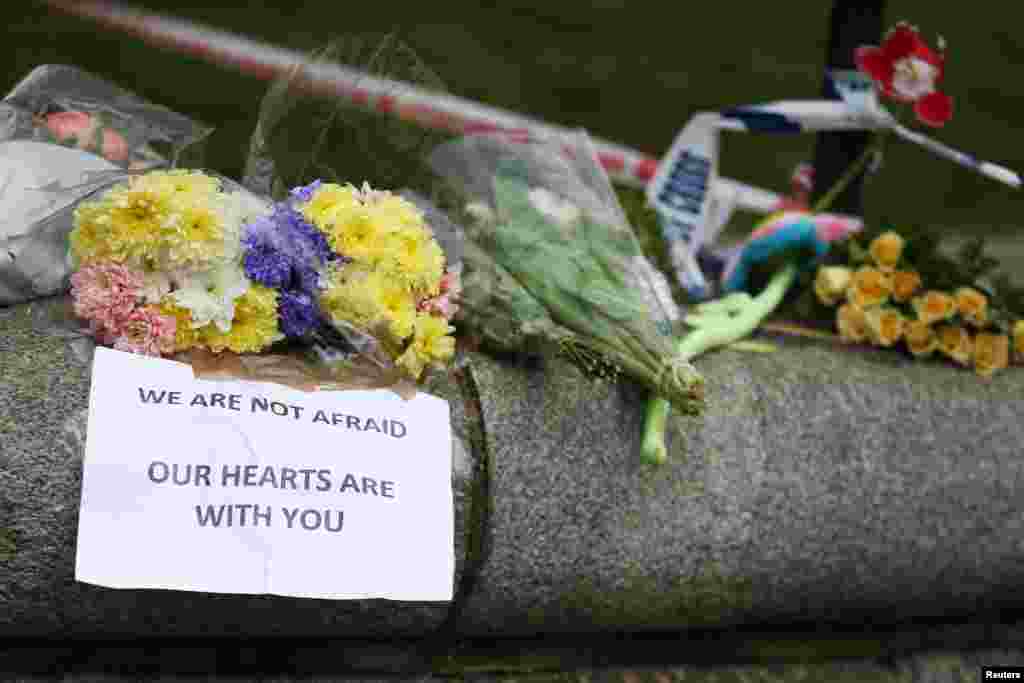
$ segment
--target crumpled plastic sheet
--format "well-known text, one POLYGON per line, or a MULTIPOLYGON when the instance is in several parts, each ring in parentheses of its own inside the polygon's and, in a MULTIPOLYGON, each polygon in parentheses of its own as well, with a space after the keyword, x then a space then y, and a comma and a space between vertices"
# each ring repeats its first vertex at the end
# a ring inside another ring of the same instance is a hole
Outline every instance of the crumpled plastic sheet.
MULTIPOLYGON (((153 103, 81 69, 65 65, 42 65, 32 70, 0 103, 0 145, 19 143, 48 144, 74 148, 82 155, 96 155, 97 167, 111 170, 90 170, 69 182, 66 169, 55 168, 53 179, 36 189, 52 193, 52 211, 44 204, 41 208, 43 215, 31 224, 0 232, 0 305, 9 305, 60 293, 68 288, 70 273, 66 244, 72 225, 74 205, 125 178, 130 173, 198 161, 204 139, 212 132, 212 128, 179 113, 153 103), (106 129, 123 144, 124 155, 106 152, 106 129), (82 120, 92 121, 103 129, 75 130, 82 120), (63 125, 54 125, 49 117, 66 116, 63 125)), ((0 179, 0 195, 3 191, 8 179, 0 179)))

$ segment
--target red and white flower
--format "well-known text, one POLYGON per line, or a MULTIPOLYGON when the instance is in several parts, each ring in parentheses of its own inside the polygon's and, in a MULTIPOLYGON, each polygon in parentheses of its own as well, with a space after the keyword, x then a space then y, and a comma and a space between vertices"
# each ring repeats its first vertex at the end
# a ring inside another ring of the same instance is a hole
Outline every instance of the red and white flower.
POLYGON ((858 69, 871 77, 885 95, 901 102, 912 104, 919 120, 927 125, 938 127, 946 123, 952 116, 952 99, 938 89, 944 77, 945 55, 941 38, 938 51, 932 50, 924 41, 916 28, 901 22, 888 32, 881 46, 861 46, 855 50, 855 59, 858 69))

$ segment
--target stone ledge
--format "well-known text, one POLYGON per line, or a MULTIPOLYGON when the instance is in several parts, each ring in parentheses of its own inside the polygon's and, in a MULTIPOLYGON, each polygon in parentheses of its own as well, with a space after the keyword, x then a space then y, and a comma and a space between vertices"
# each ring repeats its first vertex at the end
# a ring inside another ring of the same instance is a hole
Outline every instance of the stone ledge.
POLYGON ((457 625, 460 634, 473 637, 527 635, 556 631, 645 630, 802 621, 888 622, 912 616, 935 616, 1021 605, 1024 547, 1024 371, 1010 370, 988 380, 941 362, 914 362, 890 351, 841 352, 825 343, 788 339, 775 354, 714 353, 696 361, 707 380, 708 407, 704 416, 670 418, 670 463, 659 470, 640 467, 637 454, 644 394, 635 385, 593 383, 563 361, 551 361, 535 369, 474 357, 492 472, 492 551, 457 625))
POLYGON ((670 462, 662 468, 642 467, 637 458, 645 393, 632 382, 595 383, 565 361, 511 362, 472 354, 467 368, 429 389, 452 403, 457 447, 453 475, 456 491, 458 590, 455 603, 338 602, 156 591, 110 591, 73 582, 73 559, 88 373, 63 340, 40 334, 26 306, 0 310, 0 526, 18 532, 14 557, 0 560, 0 636, 85 638, 152 637, 510 638, 544 633, 633 632, 805 621, 884 624, 913 616, 949 615, 1023 606, 1019 588, 1024 571, 1024 372, 1010 370, 987 381, 942 363, 911 363, 895 352, 845 353, 818 342, 787 340, 775 355, 719 351, 697 361, 707 380, 708 407, 704 416, 670 418, 670 462))

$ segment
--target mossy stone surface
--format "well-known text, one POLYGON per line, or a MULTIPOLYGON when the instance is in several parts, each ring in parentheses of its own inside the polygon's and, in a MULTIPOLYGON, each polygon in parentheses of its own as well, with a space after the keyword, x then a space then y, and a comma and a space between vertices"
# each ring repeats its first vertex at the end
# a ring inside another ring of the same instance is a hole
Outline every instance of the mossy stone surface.
POLYGON ((638 452, 645 394, 631 382, 595 383, 566 362, 546 358, 534 366, 474 357, 486 438, 493 506, 491 552, 458 626, 466 636, 529 635, 549 631, 678 629, 757 622, 880 622, 1021 605, 1024 551, 1024 372, 1012 368, 988 380, 944 362, 913 362, 896 351, 843 349, 826 342, 775 338, 779 351, 765 355, 722 350, 695 361, 707 381, 707 409, 702 417, 670 417, 669 463, 659 469, 640 466, 638 452))
POLYGON ((707 378, 708 412, 702 417, 670 418, 671 461, 660 469, 641 465, 638 455, 645 391, 631 382, 594 381, 563 360, 547 358, 532 366, 477 356, 473 360, 483 416, 492 498, 491 551, 458 626, 465 635, 528 635, 542 632, 609 629, 636 630, 718 624, 751 609, 752 586, 739 562, 749 542, 757 471, 765 455, 751 372, 742 365, 747 357, 731 354, 707 378))

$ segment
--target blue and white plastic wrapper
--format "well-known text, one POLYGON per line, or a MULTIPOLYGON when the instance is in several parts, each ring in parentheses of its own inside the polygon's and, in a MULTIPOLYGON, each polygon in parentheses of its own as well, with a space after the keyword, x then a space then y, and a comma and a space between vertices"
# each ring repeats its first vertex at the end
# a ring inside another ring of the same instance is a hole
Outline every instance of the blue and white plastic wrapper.
POLYGON ((783 101, 728 109, 721 113, 722 121, 719 126, 723 129, 774 134, 795 134, 825 131, 864 130, 890 130, 902 139, 920 146, 934 154, 1011 187, 1018 188, 1022 185, 1019 175, 1011 170, 993 163, 977 159, 973 156, 947 146, 925 135, 902 126, 894 116, 878 102, 876 91, 867 76, 855 71, 834 71, 829 74, 831 87, 839 100, 783 101))
POLYGON ((681 284, 693 300, 703 300, 710 294, 709 287, 697 263, 696 254, 698 247, 710 240, 707 233, 709 208, 718 166, 717 114, 698 114, 686 127, 674 142, 647 189, 648 201, 658 214, 670 259, 681 284))
POLYGON ((709 250, 736 209, 741 209, 765 215, 776 209, 782 199, 778 194, 721 177, 718 173, 719 143, 718 137, 723 118, 717 114, 705 113, 696 115, 677 137, 647 189, 648 202, 658 214, 668 252, 679 283, 693 301, 703 301, 717 294, 714 282, 702 269, 699 262, 702 249, 709 250))

